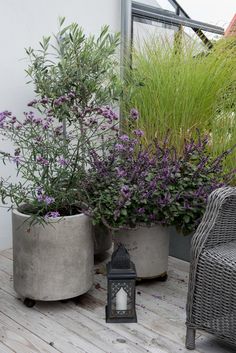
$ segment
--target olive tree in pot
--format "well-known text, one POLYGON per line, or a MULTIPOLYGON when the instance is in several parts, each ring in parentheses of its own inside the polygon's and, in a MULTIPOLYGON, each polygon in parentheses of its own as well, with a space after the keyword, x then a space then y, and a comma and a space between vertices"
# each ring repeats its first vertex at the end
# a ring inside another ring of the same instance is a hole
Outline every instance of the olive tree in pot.
MULTIPOLYGON (((66 26, 64 17, 59 19, 59 30, 57 34, 52 37, 43 37, 39 50, 32 49, 31 47, 26 50, 30 63, 26 71, 30 79, 29 83, 33 83, 35 90, 38 99, 31 102, 32 105, 40 111, 42 111, 42 101, 47 107, 47 111, 63 124, 63 131, 64 135, 69 131, 75 128, 74 121, 80 122, 77 126, 79 135, 80 151, 84 158, 83 166, 85 170, 87 167, 86 157, 90 139, 97 140, 97 146, 101 141, 101 130, 104 139, 108 129, 110 131, 111 123, 116 114, 110 114, 109 107, 100 109, 100 113, 106 118, 106 125, 102 119, 97 117, 97 107, 103 107, 112 105, 116 105, 121 92, 121 86, 119 80, 118 64, 116 51, 119 45, 119 33, 110 34, 108 25, 103 27, 98 38, 92 35, 86 36, 76 22, 66 26), (92 132, 93 134, 88 137, 86 131, 92 132), (91 130, 86 130, 90 123, 91 130), (95 133, 99 126, 100 133, 95 133)), ((102 225, 98 225, 93 231, 94 241, 94 250, 96 254, 104 251, 111 247, 112 241, 110 233, 105 231, 101 231, 102 225)))
MULTIPOLYGON (((226 175, 222 172, 222 160, 232 151, 227 151, 216 159, 211 158, 207 152, 207 145, 208 141, 206 137, 200 138, 196 140, 186 141, 183 153, 178 156, 174 147, 170 146, 168 136, 162 141, 156 141, 147 148, 142 145, 143 134, 142 130, 134 129, 131 136, 119 134, 105 154, 101 155, 91 150, 91 167, 88 171, 89 176, 84 185, 87 195, 88 210, 95 224, 102 222, 105 226, 113 231, 115 245, 121 242, 126 246, 136 267, 138 278, 166 277, 168 263, 170 226, 183 229, 185 233, 191 231, 197 227, 206 206, 207 195, 216 188, 230 181, 234 173, 226 175)), ((133 109, 131 113, 131 120, 135 121, 138 117, 137 111, 133 109)))

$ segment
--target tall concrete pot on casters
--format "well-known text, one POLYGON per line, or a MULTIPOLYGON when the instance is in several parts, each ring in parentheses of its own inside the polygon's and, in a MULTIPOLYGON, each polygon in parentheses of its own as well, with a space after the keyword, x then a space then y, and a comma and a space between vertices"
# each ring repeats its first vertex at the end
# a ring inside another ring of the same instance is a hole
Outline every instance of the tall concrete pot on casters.
POLYGON ((115 232, 113 236, 115 249, 118 243, 123 243, 130 255, 131 259, 134 263, 136 267, 137 275, 138 279, 147 279, 158 278, 165 280, 167 277, 168 262, 169 248, 169 233, 168 228, 160 226, 154 226, 150 227, 142 227, 132 230, 124 230, 115 232))
POLYGON ((22 213, 17 210, 13 210, 12 214, 13 234, 13 275, 14 289, 24 300, 25 305, 29 306, 33 306, 37 300, 44 301, 49 301, 62 300, 78 296, 88 291, 91 287, 93 283, 94 246, 92 232, 92 226, 89 217, 83 214, 54 219, 48 224, 44 225, 37 223, 30 226, 30 217, 22 213))

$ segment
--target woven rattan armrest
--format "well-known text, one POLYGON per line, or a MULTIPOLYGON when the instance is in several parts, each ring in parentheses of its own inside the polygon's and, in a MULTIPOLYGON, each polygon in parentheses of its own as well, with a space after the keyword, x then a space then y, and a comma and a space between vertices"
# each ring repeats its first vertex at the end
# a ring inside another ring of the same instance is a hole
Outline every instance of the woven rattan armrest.
POLYGON ((206 248, 210 248, 223 243, 227 243, 236 240, 236 188, 230 187, 224 187, 215 190, 209 195, 206 211, 201 222, 194 235, 192 241, 191 254, 192 258, 198 257, 201 252, 206 248))

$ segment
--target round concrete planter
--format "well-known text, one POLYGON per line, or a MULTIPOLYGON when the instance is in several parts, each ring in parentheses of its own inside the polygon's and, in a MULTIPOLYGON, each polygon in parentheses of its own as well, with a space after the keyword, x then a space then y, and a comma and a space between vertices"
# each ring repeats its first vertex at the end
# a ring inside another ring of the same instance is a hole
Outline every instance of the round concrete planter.
POLYGON ((167 275, 169 248, 169 233, 168 229, 161 226, 154 226, 152 227, 141 227, 137 229, 133 230, 125 230, 119 231, 114 233, 114 243, 116 247, 119 242, 123 243, 130 255, 131 259, 135 264, 137 273, 137 277, 141 279, 159 277, 167 275))
POLYGON ((112 244, 112 235, 111 233, 105 226, 101 225, 97 225, 93 227, 94 247, 94 254, 96 255, 100 255, 104 253, 111 248, 112 244))
POLYGON ((21 297, 37 300, 49 301, 66 299, 78 296, 88 291, 91 287, 93 283, 93 267, 94 255, 92 231, 91 223, 89 218, 83 214, 56 219, 44 226, 38 223, 33 225, 29 225, 29 216, 14 210, 12 214, 13 234, 13 251, 14 269, 13 274, 14 288, 21 297))

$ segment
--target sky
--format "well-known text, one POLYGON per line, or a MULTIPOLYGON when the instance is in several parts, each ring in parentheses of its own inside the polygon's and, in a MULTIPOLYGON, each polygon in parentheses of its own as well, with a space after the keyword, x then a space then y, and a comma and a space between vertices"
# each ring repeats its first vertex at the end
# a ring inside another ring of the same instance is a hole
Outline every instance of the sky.
MULTIPOLYGON (((192 19, 212 24, 220 26, 226 29, 230 22, 236 12, 236 0, 176 0, 183 8, 192 19)), ((152 5, 156 5, 156 1, 162 8, 173 11, 173 8, 167 0, 138 0, 138 1, 152 5)))
POLYGON ((192 19, 217 25, 225 28, 225 30, 236 12, 236 0, 178 0, 179 3, 192 19))

